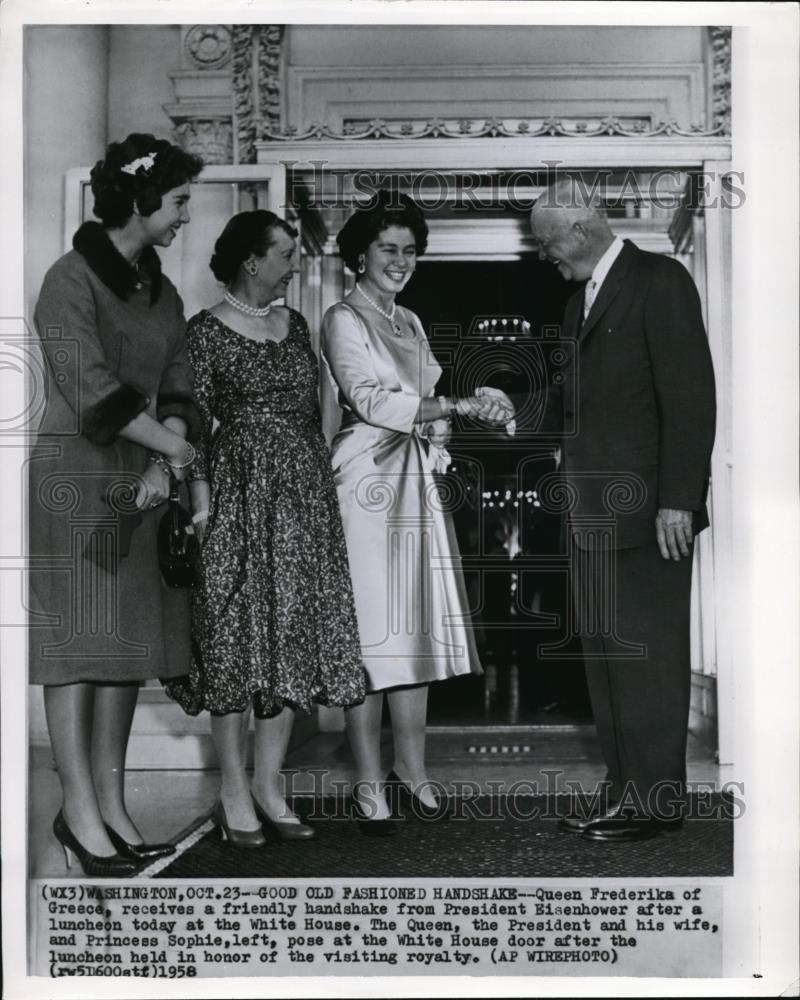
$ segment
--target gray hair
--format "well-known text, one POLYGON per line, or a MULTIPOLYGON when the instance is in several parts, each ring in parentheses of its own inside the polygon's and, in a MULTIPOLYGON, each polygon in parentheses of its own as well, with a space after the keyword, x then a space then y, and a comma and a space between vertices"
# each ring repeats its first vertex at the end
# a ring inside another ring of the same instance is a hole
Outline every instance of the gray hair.
POLYGON ((547 187, 534 205, 531 215, 532 221, 543 217, 540 213, 547 212, 547 220, 550 225, 558 227, 570 226, 578 222, 590 235, 605 236, 611 232, 604 208, 596 186, 590 187, 579 178, 568 177, 562 179, 547 187))

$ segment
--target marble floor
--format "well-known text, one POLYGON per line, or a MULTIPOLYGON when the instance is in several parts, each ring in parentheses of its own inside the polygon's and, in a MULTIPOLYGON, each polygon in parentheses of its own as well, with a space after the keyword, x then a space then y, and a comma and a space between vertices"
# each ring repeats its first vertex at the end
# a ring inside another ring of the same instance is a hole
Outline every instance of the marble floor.
MULTIPOLYGON (((477 783, 483 792, 520 791, 529 794, 568 790, 567 782, 578 782, 588 791, 605 775, 591 725, 552 725, 432 727, 428 730, 429 775, 449 790, 457 790, 459 782, 477 783)), ((127 772, 127 802, 145 837, 152 841, 175 840, 209 813, 217 797, 218 775, 214 770, 169 770, 147 769, 127 772)), ((60 803, 60 788, 48 747, 32 748, 29 775, 29 869, 33 878, 80 878, 80 869, 66 870, 62 849, 52 836, 51 825, 60 803)), ((320 794, 343 790, 353 777, 352 761, 344 732, 315 732, 293 747, 287 758, 285 772, 289 790, 296 794, 320 794)), ((721 779, 714 752, 690 734, 687 758, 689 782, 716 783, 721 779)), ((391 760, 391 735, 385 732, 383 758, 389 767, 391 760)))

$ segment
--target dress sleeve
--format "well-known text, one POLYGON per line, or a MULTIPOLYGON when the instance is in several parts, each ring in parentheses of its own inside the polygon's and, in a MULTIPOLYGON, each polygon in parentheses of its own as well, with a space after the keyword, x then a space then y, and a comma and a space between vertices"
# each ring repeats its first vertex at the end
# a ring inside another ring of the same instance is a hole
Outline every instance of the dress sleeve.
POLYGON ((195 319, 189 322, 187 333, 187 356, 193 371, 194 391, 194 403, 196 408, 198 421, 198 433, 195 441, 196 457, 190 476, 191 479, 209 479, 209 458, 211 446, 216 395, 214 372, 209 341, 205 326, 195 319))
POLYGON ((350 310, 337 305, 328 311, 323 320, 321 335, 323 351, 331 373, 346 403, 361 420, 368 424, 410 434, 413 429, 421 399, 420 395, 408 392, 401 388, 389 389, 381 385, 359 321, 350 310))
POLYGON ((150 399, 137 389, 120 381, 111 371, 98 334, 95 302, 88 281, 79 270, 56 265, 46 275, 34 314, 34 321, 42 341, 43 352, 50 370, 59 372, 57 377, 51 377, 51 391, 59 392, 76 415, 80 432, 95 445, 106 445, 112 443, 119 431, 149 405, 150 399))
POLYGON ((180 297, 175 293, 177 313, 176 318, 176 334, 173 340, 172 353, 168 359, 159 384, 157 404, 157 419, 161 421, 170 416, 179 417, 185 421, 188 429, 187 436, 192 443, 196 443, 201 431, 201 419, 193 397, 193 371, 189 360, 186 336, 186 323, 180 297))

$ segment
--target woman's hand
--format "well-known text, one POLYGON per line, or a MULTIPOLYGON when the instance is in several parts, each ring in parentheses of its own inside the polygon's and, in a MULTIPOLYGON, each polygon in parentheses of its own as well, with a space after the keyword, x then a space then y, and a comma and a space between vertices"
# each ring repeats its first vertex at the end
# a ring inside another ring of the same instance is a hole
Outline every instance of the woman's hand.
POLYGON ((136 498, 136 505, 139 510, 144 510, 156 507, 168 499, 170 490, 170 477, 157 464, 151 462, 141 477, 141 481, 136 498))
POLYGON ((450 421, 445 418, 440 418, 426 424, 424 430, 427 438, 431 445, 442 448, 446 447, 449 442, 451 435, 451 428, 450 421))
POLYGON ((449 420, 445 418, 438 418, 425 425, 424 431, 431 446, 429 453, 429 460, 434 471, 444 475, 447 471, 451 462, 451 457, 446 450, 446 446, 449 442, 451 429, 449 420))
POLYGON ((489 389, 483 387, 476 390, 476 396, 462 398, 457 401, 456 410, 459 414, 470 417, 486 425, 502 427, 509 423, 513 419, 514 413, 513 406, 506 396, 498 390, 489 389), (494 395, 496 391, 500 396, 494 395))
POLYGON ((193 515, 192 520, 195 535, 199 544, 202 545, 204 540, 207 526, 209 513, 208 510, 203 510, 193 515))
POLYGON ((209 511, 211 505, 210 486, 207 480, 201 479, 195 479, 189 482, 189 492, 193 514, 192 521, 199 545, 203 543, 206 533, 209 511))

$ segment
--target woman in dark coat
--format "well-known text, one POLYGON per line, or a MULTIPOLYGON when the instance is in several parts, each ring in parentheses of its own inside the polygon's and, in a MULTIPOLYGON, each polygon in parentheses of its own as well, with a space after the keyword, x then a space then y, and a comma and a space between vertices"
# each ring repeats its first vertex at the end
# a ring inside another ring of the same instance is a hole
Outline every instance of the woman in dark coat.
POLYGON ((188 223, 189 182, 201 171, 202 161, 166 141, 136 133, 112 145, 90 173, 97 221, 83 224, 73 238, 73 249, 57 261, 46 274, 34 315, 47 371, 47 405, 30 465, 30 681, 43 684, 48 730, 63 791, 63 804, 52 827, 69 861, 76 854, 87 876, 132 875, 145 860, 172 852, 168 845, 145 845, 124 803, 124 758, 141 680, 185 674, 190 659, 188 591, 167 589, 160 575, 155 534, 172 475, 184 480, 195 455, 191 442, 197 426, 181 298, 161 270, 155 246, 169 247, 180 227, 188 223))

